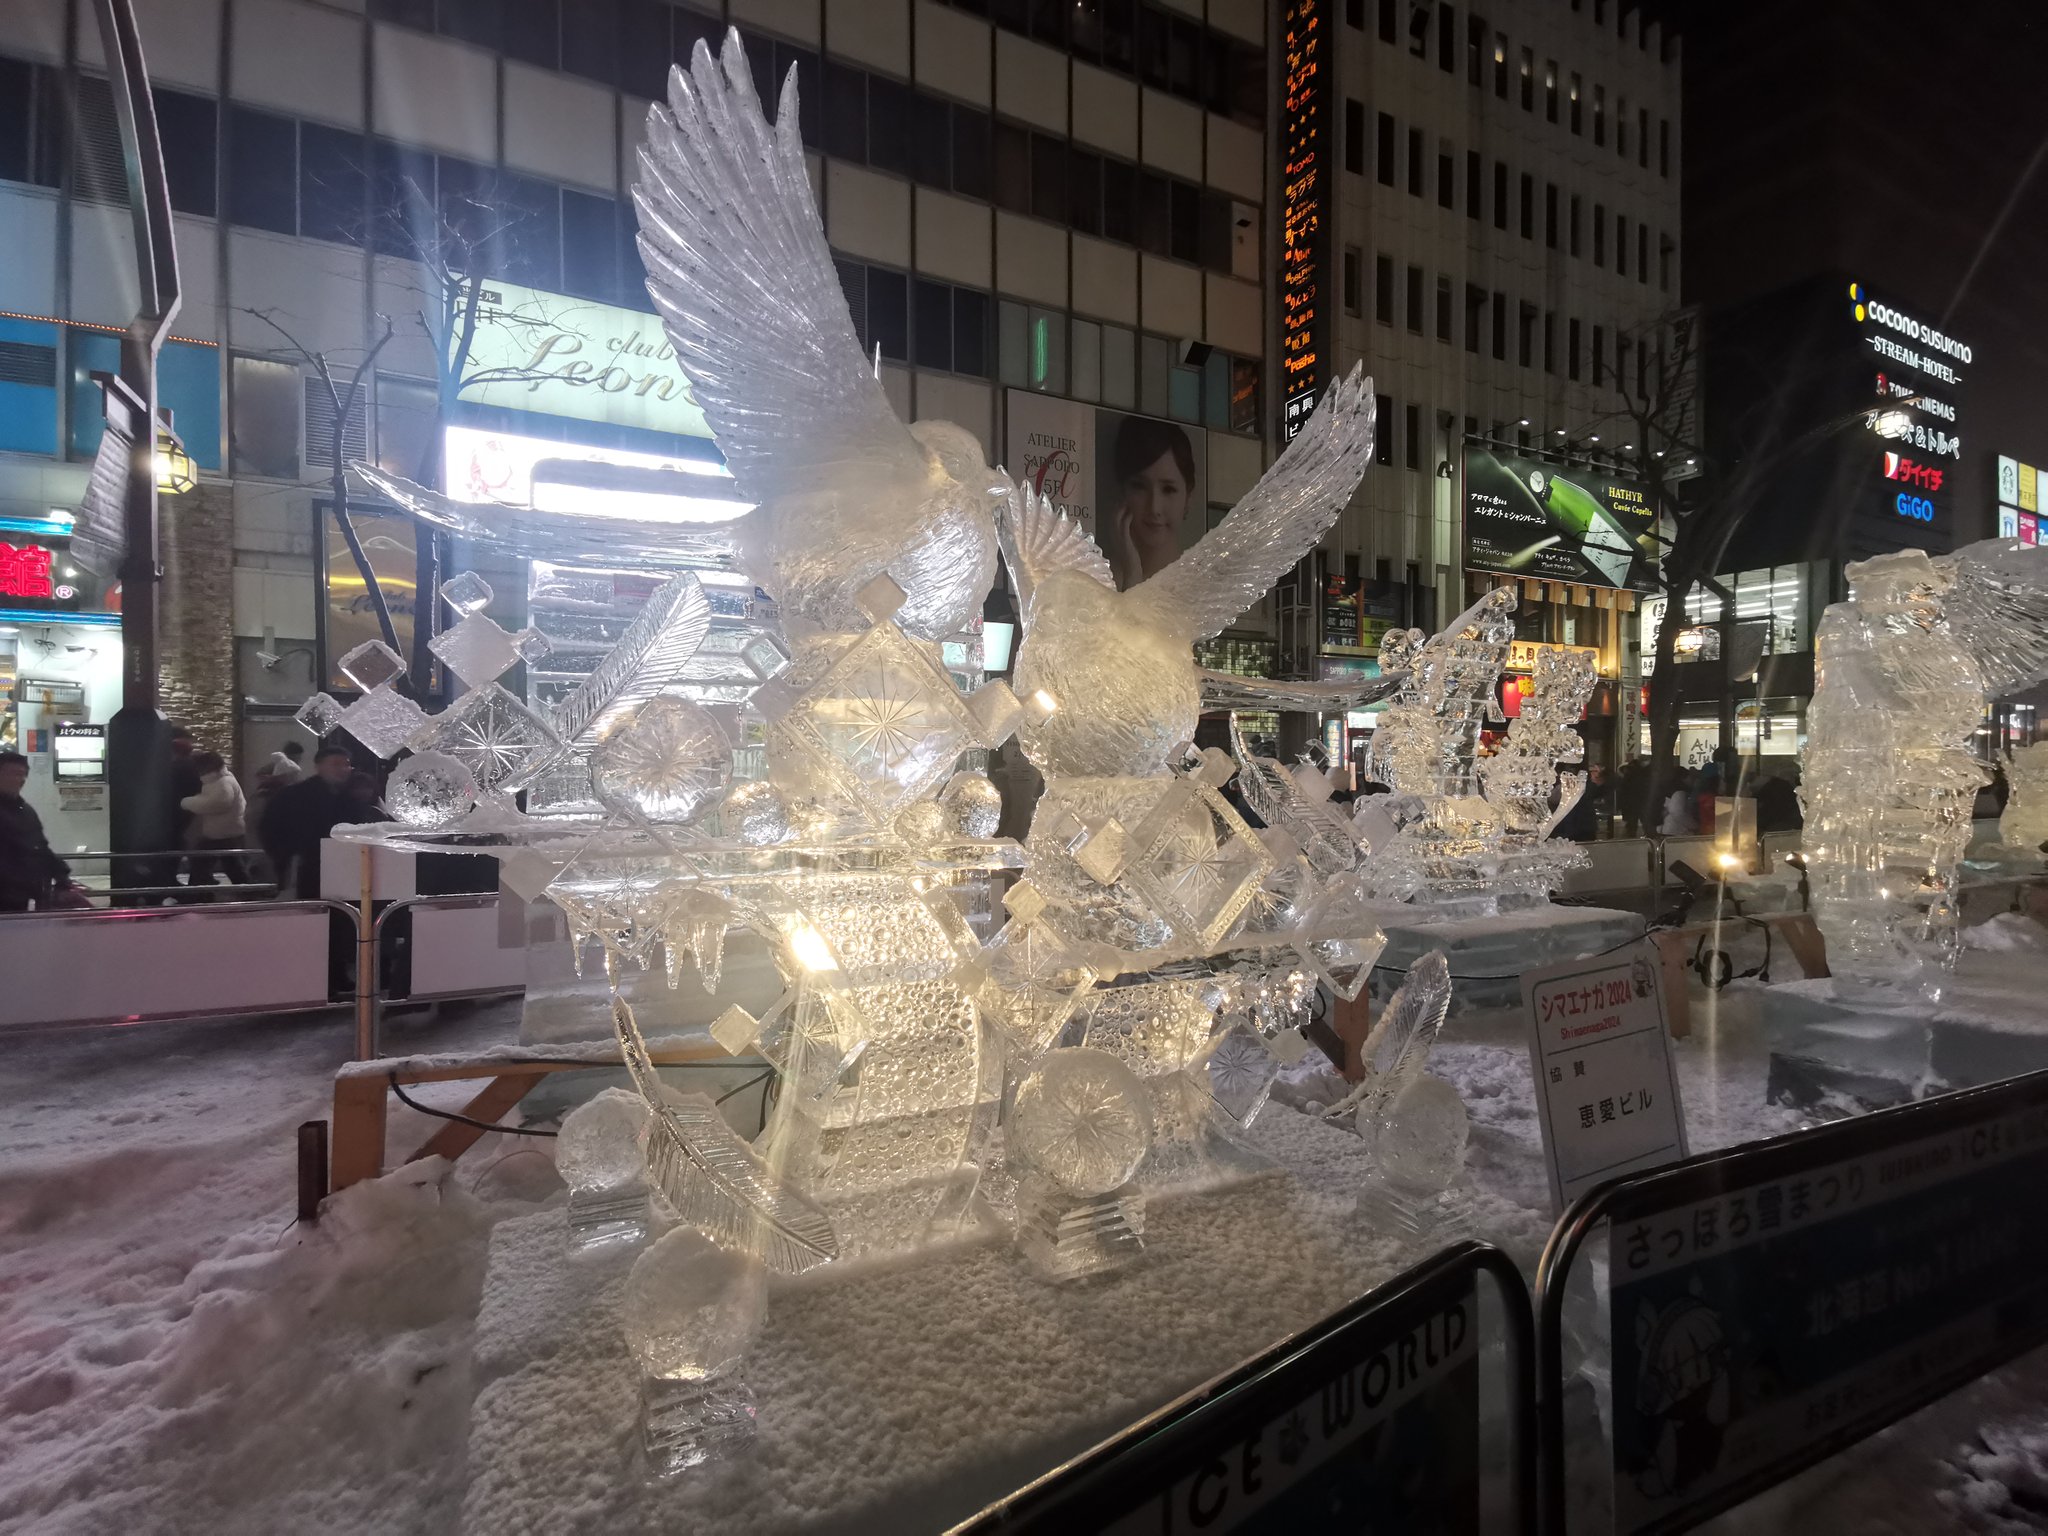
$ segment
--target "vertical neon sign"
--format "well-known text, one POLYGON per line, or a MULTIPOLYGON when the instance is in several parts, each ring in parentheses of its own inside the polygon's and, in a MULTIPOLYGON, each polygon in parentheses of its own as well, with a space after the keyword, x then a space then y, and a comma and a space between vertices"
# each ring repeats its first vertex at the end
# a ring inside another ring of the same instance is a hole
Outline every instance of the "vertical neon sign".
POLYGON ((1314 410, 1328 375, 1328 319, 1324 289, 1329 262, 1329 153, 1328 70, 1334 64, 1328 52, 1323 0, 1288 0, 1283 12, 1283 109, 1280 130, 1281 163, 1280 294, 1281 437, 1290 442, 1314 410))

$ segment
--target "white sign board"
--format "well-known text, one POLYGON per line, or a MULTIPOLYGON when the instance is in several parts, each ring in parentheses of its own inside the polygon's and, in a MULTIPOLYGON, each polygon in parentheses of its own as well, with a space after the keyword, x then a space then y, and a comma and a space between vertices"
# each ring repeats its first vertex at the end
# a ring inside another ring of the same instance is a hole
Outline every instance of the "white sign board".
POLYGON ((1667 1028, 1659 969, 1646 943, 1596 957, 1566 961, 1524 973, 1522 983, 1530 1030, 1532 1071, 1553 1198, 1560 1212, 1583 1192, 1615 1178, 1682 1159, 1687 1155, 1683 1114, 1667 1028))
POLYGON ((707 438, 713 436, 691 395, 659 319, 654 315, 485 278, 475 334, 467 356, 462 401, 707 438))

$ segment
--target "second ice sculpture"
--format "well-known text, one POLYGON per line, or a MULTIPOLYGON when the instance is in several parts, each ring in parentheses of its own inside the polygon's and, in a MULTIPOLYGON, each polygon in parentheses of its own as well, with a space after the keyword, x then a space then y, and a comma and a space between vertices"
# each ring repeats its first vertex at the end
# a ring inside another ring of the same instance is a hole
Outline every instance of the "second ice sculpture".
POLYGON ((2048 840, 2048 742, 2037 742, 2014 749, 2007 763, 2010 797, 2000 820, 2000 836, 2010 856, 2019 858, 2036 865, 2048 840))
POLYGON ((1970 545, 1946 557, 1905 550, 1849 565, 1850 600, 1828 607, 1816 632, 1816 680, 1802 793, 1814 915, 1827 943, 1830 969, 1838 976, 1865 983, 1907 983, 1954 964, 1957 948, 1957 887, 1976 793, 1988 776, 1968 748, 1989 701, 2048 678, 2048 550, 1997 539, 1970 545))

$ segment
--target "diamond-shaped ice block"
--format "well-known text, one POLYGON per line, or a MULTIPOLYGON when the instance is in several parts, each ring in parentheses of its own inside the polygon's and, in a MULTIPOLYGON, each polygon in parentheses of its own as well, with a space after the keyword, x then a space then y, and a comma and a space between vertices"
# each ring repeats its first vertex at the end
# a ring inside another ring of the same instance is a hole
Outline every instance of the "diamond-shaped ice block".
POLYGON ((405 669, 402 658, 381 640, 370 640, 358 645, 340 658, 338 666, 343 675, 366 692, 373 690, 401 675, 405 669))
POLYGON ((339 725, 380 759, 391 757, 410 743, 413 736, 425 724, 427 717, 417 704, 386 685, 372 688, 340 713, 339 725))
POLYGON ((293 717, 296 723, 316 738, 324 738, 340 727, 343 713, 342 707, 330 696, 323 692, 314 694, 307 699, 293 717))
POLYGON ((1059 708, 1058 699, 1049 691, 1040 687, 1021 702, 1024 721, 1035 727, 1041 725, 1059 708))
POLYGON ((1072 850, 1075 863, 1092 879, 1102 884, 1109 884, 1115 881, 1129 860, 1129 838, 1121 823, 1112 818, 1086 835, 1072 850))
POLYGON ((439 589, 441 599, 459 617, 465 617, 486 607, 494 596, 493 590, 487 582, 473 571, 465 571, 444 582, 439 589))
POLYGON ((866 583, 855 594, 856 605, 865 616, 878 623, 888 619, 901 608, 906 599, 906 594, 900 585, 885 572, 866 583))
POLYGON ((1023 706, 1005 682, 998 680, 989 682, 969 696, 969 706, 974 714, 983 745, 992 748, 998 745, 1011 734, 1024 714, 1023 706))
POLYGON ((521 658, 513 637, 485 613, 480 611, 467 614, 457 623, 430 641, 430 648, 461 680, 475 688, 492 683, 521 658))
POLYGON ((786 670, 790 664, 790 657, 786 649, 773 636, 758 633, 746 641, 739 651, 741 661, 756 678, 765 683, 786 670))
POLYGON ((1266 1041, 1267 1047, 1283 1067, 1293 1065, 1301 1060, 1309 1048, 1310 1043, 1298 1029, 1284 1028, 1266 1041))
POLYGON ((529 902, 539 899, 563 867, 561 861, 527 849, 514 851, 500 858, 500 885, 529 902))
POLYGON ((538 630, 530 626, 513 636, 513 644, 521 660, 531 664, 542 660, 553 651, 552 642, 538 630))
POLYGON ((761 1030, 761 1021, 743 1007, 733 1005, 724 1011, 710 1027, 711 1036, 732 1056, 741 1056, 753 1043, 761 1030))
POLYGON ((1046 899, 1036 886, 1027 879, 1018 879, 1004 896, 1003 903, 1013 921, 1027 923, 1036 918, 1044 909, 1047 904, 1046 899))
POLYGON ((1190 776, 1214 788, 1221 788, 1237 772, 1237 766, 1232 758, 1219 748, 1211 746, 1201 751, 1199 764, 1192 771, 1190 776))
POLYGON ((558 753, 560 740, 548 724, 500 686, 494 683, 469 693, 431 722, 415 745, 421 749, 431 748, 449 753, 467 766, 485 790, 531 767, 536 757, 558 753))

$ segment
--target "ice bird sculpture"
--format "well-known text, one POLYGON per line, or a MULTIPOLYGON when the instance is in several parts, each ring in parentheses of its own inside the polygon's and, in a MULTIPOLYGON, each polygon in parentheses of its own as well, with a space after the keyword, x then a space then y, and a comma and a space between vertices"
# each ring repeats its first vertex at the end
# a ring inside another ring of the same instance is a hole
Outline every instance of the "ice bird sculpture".
MULTIPOLYGON (((1303 431, 1227 517, 1171 565, 1125 592, 1116 591, 1107 560, 1087 533, 1027 487, 1011 494, 1001 519, 1002 547, 1018 588, 1023 634, 1015 671, 1017 693, 1051 712, 1027 719, 1018 732, 1026 755, 1047 776, 1146 776, 1167 773, 1173 748, 1193 738, 1209 676, 1195 664, 1192 643, 1217 634, 1257 600, 1317 542, 1345 505, 1373 458, 1376 409, 1372 381, 1356 369, 1328 395, 1303 431)), ((1217 682, 1240 689, 1246 680, 1229 678, 1217 682)))
POLYGON ((2048 678, 2048 550, 1992 539, 1937 558, 1916 550, 1884 555, 1848 566, 1849 600, 1828 607, 1816 633, 1817 684, 1810 712, 1804 799, 1814 909, 1835 975, 1863 981, 1909 981, 1928 964, 1953 964, 1957 931, 1956 890, 1971 827, 1972 801, 1987 775, 1968 748, 1987 702, 2048 678))
POLYGON ((736 533, 747 570, 778 603, 791 641, 867 628, 856 594, 885 573, 906 595, 893 620, 908 635, 935 640, 963 629, 978 611, 995 569, 994 508, 1009 487, 967 430, 948 422, 901 423, 860 346, 822 229, 799 136, 796 71, 785 80, 774 125, 767 122, 736 32, 729 32, 718 59, 699 41, 687 70, 671 68, 669 102, 652 106, 634 194, 649 289, 681 365, 744 497, 758 504, 736 533))

